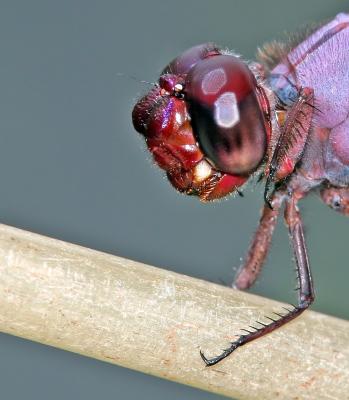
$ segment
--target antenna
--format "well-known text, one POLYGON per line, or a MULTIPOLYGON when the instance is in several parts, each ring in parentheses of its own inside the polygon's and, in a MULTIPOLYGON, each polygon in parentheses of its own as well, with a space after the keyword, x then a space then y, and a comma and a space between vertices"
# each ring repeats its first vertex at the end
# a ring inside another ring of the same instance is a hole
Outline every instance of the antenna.
POLYGON ((142 80, 132 75, 120 72, 118 72, 117 75, 119 77, 126 77, 135 81, 139 83, 145 84, 149 85, 153 87, 157 87, 158 85, 158 83, 155 83, 144 80, 142 80))

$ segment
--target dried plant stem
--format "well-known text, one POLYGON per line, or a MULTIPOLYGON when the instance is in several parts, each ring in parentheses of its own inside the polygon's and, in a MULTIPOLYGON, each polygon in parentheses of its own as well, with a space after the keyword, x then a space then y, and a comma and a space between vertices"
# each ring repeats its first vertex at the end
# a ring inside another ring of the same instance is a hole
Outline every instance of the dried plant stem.
POLYGON ((92 357, 209 391, 240 399, 347 399, 349 391, 349 322, 312 312, 306 312, 298 319, 279 330, 239 349, 230 357, 214 367, 205 368, 199 354, 199 347, 209 356, 216 354, 244 328, 274 311, 280 312, 282 305, 273 301, 157 268, 6 226, 0 224, 0 330, 18 336, 92 357))

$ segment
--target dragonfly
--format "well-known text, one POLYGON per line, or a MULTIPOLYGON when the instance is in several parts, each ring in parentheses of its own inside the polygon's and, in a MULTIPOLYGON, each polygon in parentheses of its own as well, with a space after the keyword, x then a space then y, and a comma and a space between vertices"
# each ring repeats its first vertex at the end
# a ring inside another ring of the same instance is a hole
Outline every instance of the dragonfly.
POLYGON ((243 263, 236 274, 233 287, 237 289, 247 289, 253 285, 260 273, 268 252, 279 214, 283 211, 295 258, 298 281, 298 302, 272 318, 268 316, 268 323, 258 321, 242 334, 217 356, 208 359, 201 350, 201 357, 207 367, 217 364, 241 346, 275 330, 302 314, 314 302, 314 287, 306 246, 301 214, 297 203, 311 192, 317 193, 320 199, 333 209, 348 217, 349 210, 349 14, 340 13, 333 19, 285 43, 274 41, 259 48, 256 61, 246 61, 239 55, 211 43, 206 43, 190 48, 170 62, 163 70, 158 81, 135 105, 132 114, 134 128, 143 136, 156 164, 165 171, 169 182, 180 192, 194 196, 205 202, 216 200, 233 193, 239 193, 253 179, 264 183, 264 203, 259 223, 243 263))

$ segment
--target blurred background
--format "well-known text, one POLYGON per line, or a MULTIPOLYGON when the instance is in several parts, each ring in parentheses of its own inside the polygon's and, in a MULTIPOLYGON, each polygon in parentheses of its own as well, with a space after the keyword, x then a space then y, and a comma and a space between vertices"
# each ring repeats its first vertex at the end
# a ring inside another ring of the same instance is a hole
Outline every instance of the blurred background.
MULTIPOLYGON (((175 56, 194 44, 212 41, 232 49, 249 59, 253 58, 258 45, 274 38, 284 38, 284 32, 297 31, 307 23, 328 19, 349 8, 349 1, 310 0, 303 2, 232 0, 141 1, 39 0, 24 1, 2 0, 0 7, 0 177, 1 188, 0 222, 214 282, 229 284, 246 251, 263 203, 262 186, 253 186, 246 190, 244 198, 232 198, 212 204, 204 204, 175 192, 158 169, 153 165, 141 139, 132 127, 130 113, 136 100, 148 87, 119 73, 130 74, 142 80, 156 81, 161 70, 175 56)), ((218 396, 3 334, 0 338, 0 382, 2 399, 25 400, 74 398, 93 399, 168 399, 223 399, 218 396)), ((301 203, 317 296, 313 309, 343 318, 349 318, 347 287, 349 281, 348 254, 349 221, 323 205, 314 194, 301 203)), ((252 292, 283 301, 293 301, 295 282, 287 234, 281 219, 264 272, 252 292)))

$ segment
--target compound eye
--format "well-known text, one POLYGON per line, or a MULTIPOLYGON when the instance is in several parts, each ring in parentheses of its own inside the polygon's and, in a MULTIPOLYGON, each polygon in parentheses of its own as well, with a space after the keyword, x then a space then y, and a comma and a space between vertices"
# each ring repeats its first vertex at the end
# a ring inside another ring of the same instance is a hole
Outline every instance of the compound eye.
POLYGON ((206 43, 199 45, 195 46, 187 50, 167 65, 162 72, 161 75, 166 74, 174 74, 179 75, 188 73, 188 72, 197 62, 213 55, 217 55, 221 53, 218 47, 212 43, 206 43))
POLYGON ((247 175, 253 172, 261 163, 266 152, 267 140, 263 113, 259 104, 256 93, 257 84, 253 75, 248 66, 235 56, 225 55, 216 55, 197 62, 188 73, 185 83, 185 97, 187 102, 194 134, 206 156, 216 169, 229 174, 247 175))

